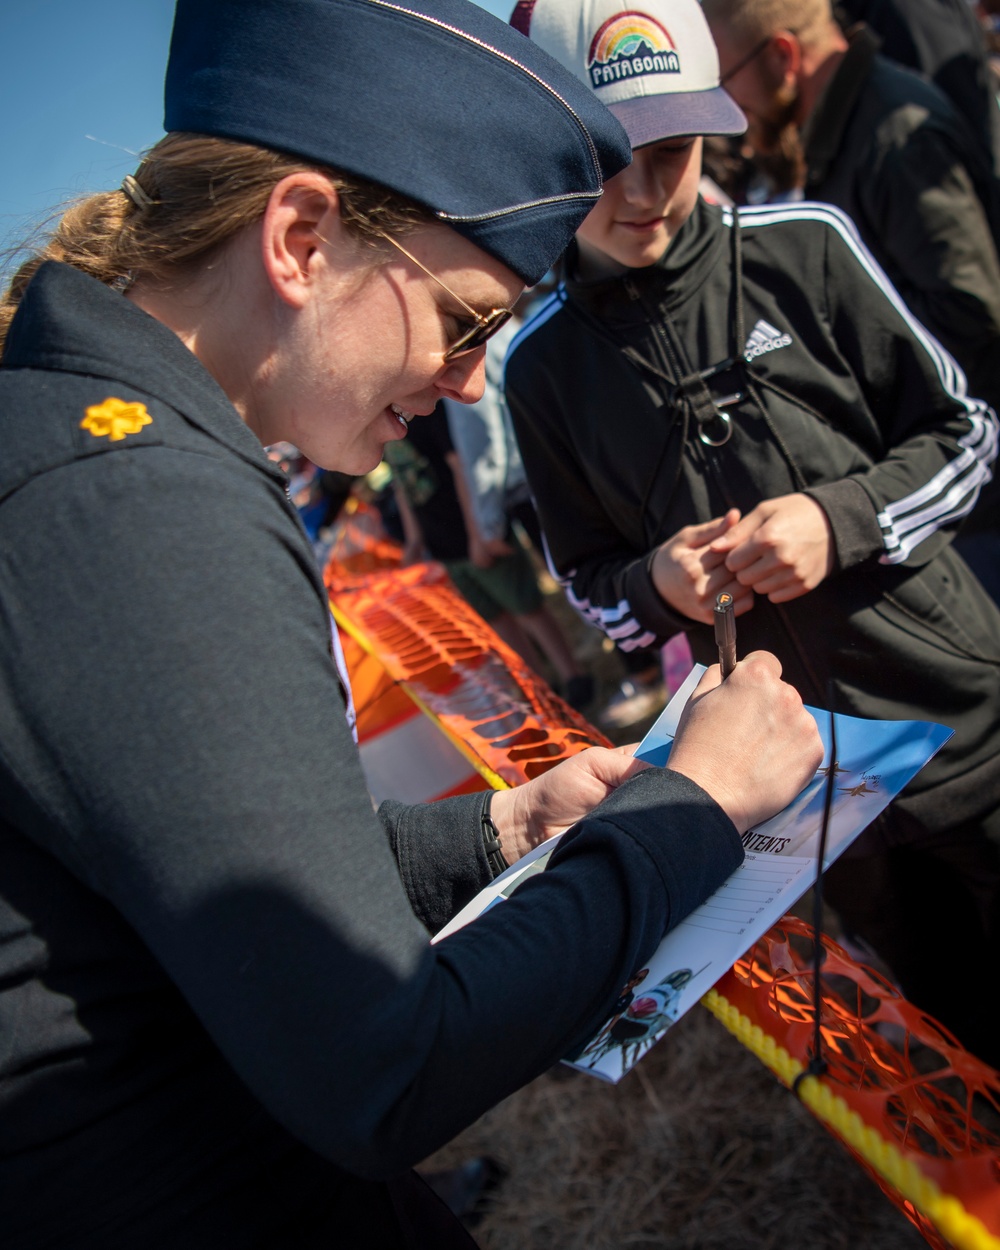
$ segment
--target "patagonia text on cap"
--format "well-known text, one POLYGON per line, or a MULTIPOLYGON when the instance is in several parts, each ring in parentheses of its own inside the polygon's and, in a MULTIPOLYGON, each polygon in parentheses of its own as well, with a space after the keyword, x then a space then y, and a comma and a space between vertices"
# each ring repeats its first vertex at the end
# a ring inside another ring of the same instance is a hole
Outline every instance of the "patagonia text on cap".
POLYGON ((645 0, 631 4, 624 0, 519 0, 510 22, 581 79, 623 124, 634 147, 681 135, 740 134, 746 129, 746 118, 719 82, 718 53, 698 0, 645 0))

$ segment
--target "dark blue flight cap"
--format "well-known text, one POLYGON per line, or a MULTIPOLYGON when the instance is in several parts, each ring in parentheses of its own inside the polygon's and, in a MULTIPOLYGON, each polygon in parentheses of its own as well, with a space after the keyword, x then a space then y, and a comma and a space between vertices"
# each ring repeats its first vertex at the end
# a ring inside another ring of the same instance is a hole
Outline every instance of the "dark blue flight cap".
POLYGON ((216 135, 283 151, 382 184, 417 201, 533 285, 557 259, 599 196, 602 182, 627 165, 632 156, 625 132, 588 87, 523 36, 467 0, 418 0, 405 6, 378 0, 178 0, 166 80, 165 130, 216 135))

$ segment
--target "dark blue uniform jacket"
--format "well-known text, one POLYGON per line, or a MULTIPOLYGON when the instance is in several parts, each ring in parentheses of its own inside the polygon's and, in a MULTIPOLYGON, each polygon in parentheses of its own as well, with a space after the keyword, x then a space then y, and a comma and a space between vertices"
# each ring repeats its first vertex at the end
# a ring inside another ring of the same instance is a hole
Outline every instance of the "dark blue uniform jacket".
POLYGON ((0 370, 0 1220, 4 1248, 332 1246, 372 1184, 420 1160, 493 1103, 542 1071, 599 1025, 627 979, 667 929, 732 872, 743 853, 733 825, 701 789, 674 773, 653 769, 625 785, 565 841, 550 869, 481 921, 432 948, 427 936, 490 878, 478 831, 478 796, 372 812, 331 657, 326 596, 282 480, 216 383, 174 334, 110 289, 60 264, 42 266, 13 324, 0 370))

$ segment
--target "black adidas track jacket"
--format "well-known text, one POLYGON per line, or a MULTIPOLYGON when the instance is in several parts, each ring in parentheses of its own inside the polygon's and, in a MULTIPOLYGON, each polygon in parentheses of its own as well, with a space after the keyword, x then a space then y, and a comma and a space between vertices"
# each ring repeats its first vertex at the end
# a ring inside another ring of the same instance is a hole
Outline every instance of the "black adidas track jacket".
POLYGON ((984 817, 1000 802, 1000 615, 949 542, 991 473, 997 445, 997 418, 984 402, 967 397, 964 375, 943 348, 916 322, 838 209, 811 203, 740 210, 742 284, 734 282, 733 213, 700 202, 659 265, 593 284, 567 280, 513 341, 506 364, 506 393, 547 542, 549 560, 574 606, 625 649, 656 645, 679 630, 687 631, 696 658, 709 664, 717 658, 711 628, 678 615, 656 594, 649 570, 654 549, 684 526, 801 490, 824 507, 835 535, 837 570, 810 594, 776 607, 760 596, 739 622, 739 650, 770 649, 808 702, 869 718, 934 720, 956 729, 955 736, 894 804, 926 831, 984 817), (707 384, 715 397, 742 396, 729 406, 732 436, 720 447, 704 443, 676 384, 681 377, 716 367, 707 384))

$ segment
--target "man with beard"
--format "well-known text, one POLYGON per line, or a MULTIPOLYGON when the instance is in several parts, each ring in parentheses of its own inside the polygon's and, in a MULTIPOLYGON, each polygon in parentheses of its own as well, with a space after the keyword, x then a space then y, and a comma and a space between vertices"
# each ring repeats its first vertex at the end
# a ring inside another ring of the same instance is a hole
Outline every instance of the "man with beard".
MULTIPOLYGON (((969 391, 996 406, 1000 400, 1000 275, 996 241, 1000 237, 999 188, 978 142, 938 88, 878 54, 878 41, 863 24, 844 34, 832 15, 829 0, 704 0, 703 7, 719 51, 721 80, 748 117, 746 141, 772 183, 774 198, 799 197, 832 203, 852 216, 864 241, 913 312, 957 359, 968 377, 969 391)), ((986 492, 956 544, 996 599, 1000 593, 997 490, 986 492)))

